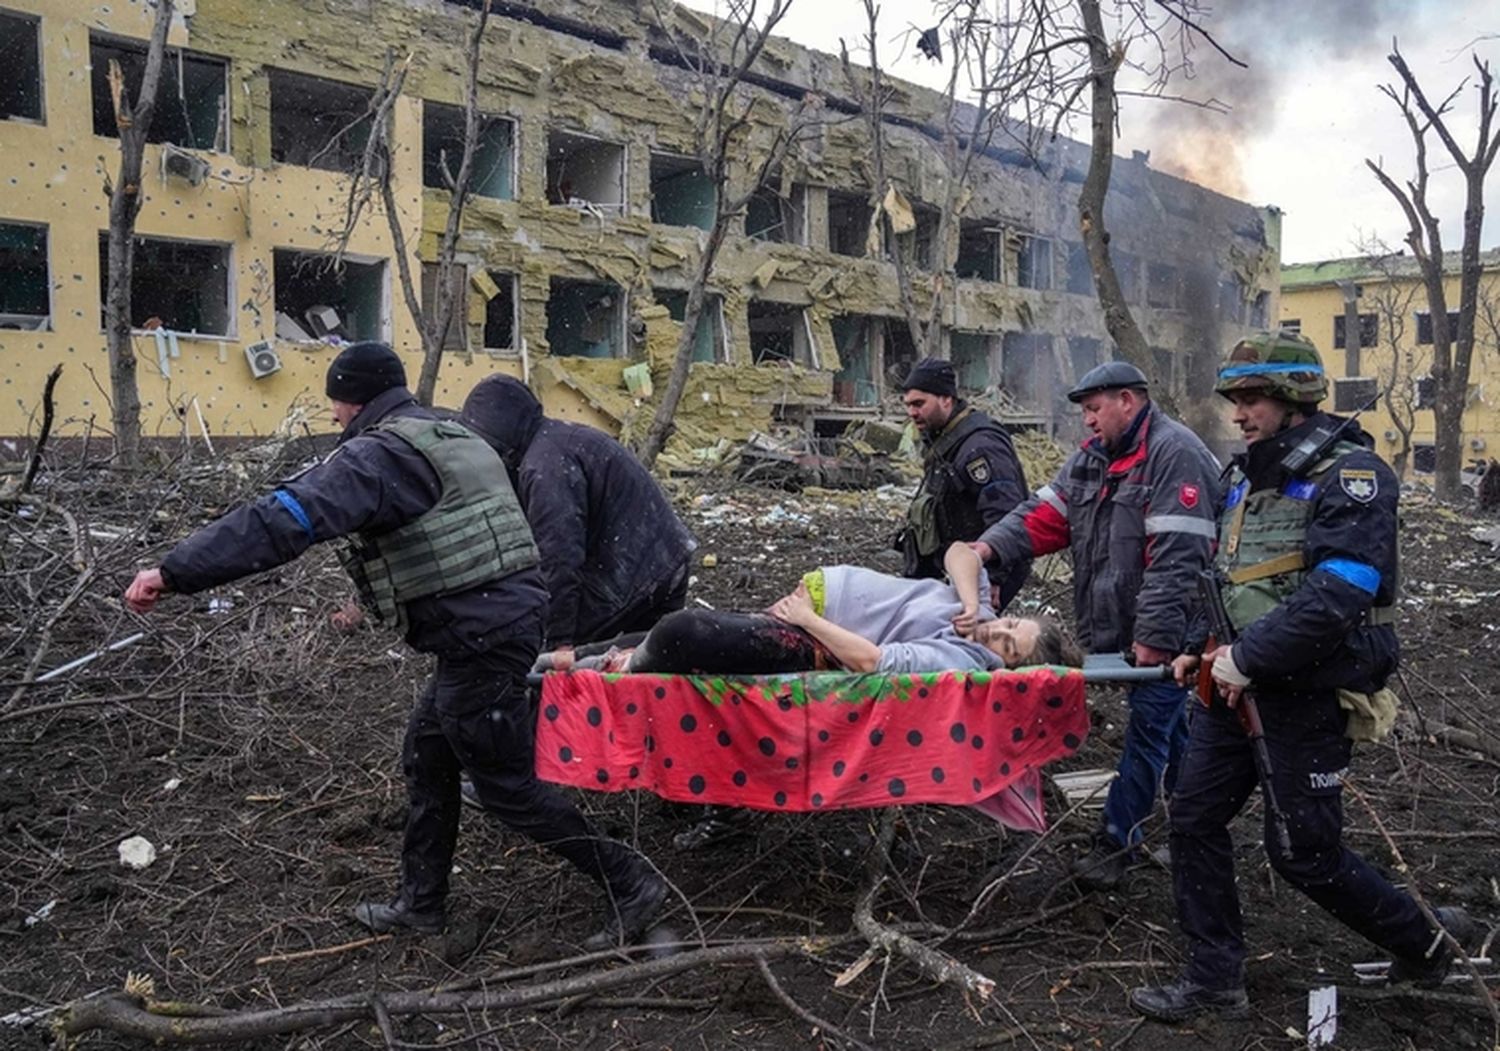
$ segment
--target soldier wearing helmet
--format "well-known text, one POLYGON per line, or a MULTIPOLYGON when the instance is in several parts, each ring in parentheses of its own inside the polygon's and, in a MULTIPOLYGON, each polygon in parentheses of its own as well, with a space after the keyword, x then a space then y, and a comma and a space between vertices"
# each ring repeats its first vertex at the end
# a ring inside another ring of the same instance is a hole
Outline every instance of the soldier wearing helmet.
MULTIPOLYGON (((1258 705, 1272 768, 1272 785, 1290 833, 1289 852, 1270 834, 1264 840, 1270 863, 1289 883, 1392 955, 1391 980, 1441 984, 1452 958, 1412 899, 1342 844, 1341 784, 1350 759, 1352 740, 1379 737, 1394 717, 1394 698, 1383 688, 1396 666, 1397 482, 1356 424, 1318 411, 1328 387, 1318 350, 1299 334, 1266 331, 1237 342, 1219 370, 1215 390, 1232 403, 1231 418, 1248 443, 1226 470, 1215 560, 1222 598, 1238 641, 1205 654, 1216 686, 1213 706, 1193 709, 1188 743, 1170 809, 1170 843, 1178 920, 1189 945, 1185 973, 1173 984, 1134 990, 1131 1005, 1146 1016, 1173 1024, 1206 1012, 1240 1017, 1249 1010, 1244 985, 1245 950, 1228 827, 1258 783, 1251 747, 1232 709, 1250 689, 1258 705)), ((1437 917, 1462 942, 1474 926, 1461 909, 1442 909, 1437 917)), ((1179 658, 1177 671, 1184 678, 1194 658, 1179 658)))
MULTIPOLYGON (((1067 395, 1080 408, 1091 437, 1034 496, 984 532, 976 549, 1003 568, 1068 548, 1073 560, 1075 612, 1079 642, 1091 653, 1128 652, 1139 665, 1164 665, 1187 650, 1197 577, 1210 561, 1218 464, 1196 434, 1163 413, 1150 399, 1147 376, 1127 361, 1109 361, 1087 372, 1067 395)), ((1135 685, 1128 693, 1130 714, 1116 780, 1110 784, 1101 825, 1090 851, 1073 865, 1080 885, 1107 890, 1121 881, 1164 778, 1169 791, 1186 737, 1187 690, 1175 683, 1159 681, 1135 685)))

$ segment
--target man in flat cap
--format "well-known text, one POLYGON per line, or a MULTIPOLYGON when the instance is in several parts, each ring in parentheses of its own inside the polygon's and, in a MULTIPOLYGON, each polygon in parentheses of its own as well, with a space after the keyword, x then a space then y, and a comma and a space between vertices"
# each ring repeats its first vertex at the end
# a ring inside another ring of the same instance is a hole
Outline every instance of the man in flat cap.
POLYGON ((402 632, 413 649, 436 656, 435 669, 409 719, 402 756, 409 797, 398 890, 392 902, 361 902, 352 915, 375 933, 403 929, 436 934, 446 926, 445 904, 460 818, 459 771, 470 774, 484 809, 571 862, 606 890, 610 906, 602 929, 583 944, 601 949, 642 934, 665 900, 666 885, 644 861, 619 844, 601 838, 566 796, 536 779, 533 760, 534 721, 525 682, 538 650, 547 596, 537 564, 537 550, 501 459, 482 438, 420 406, 408 390, 402 361, 386 344, 362 341, 342 350, 328 369, 326 387, 334 419, 343 429, 337 448, 326 460, 194 533, 174 547, 160 566, 139 572, 124 597, 135 612, 149 612, 164 593, 196 593, 293 560, 314 544, 348 536, 343 559, 368 614, 402 632))
MULTIPOLYGON (((1068 394, 1092 435, 1063 465, 1053 480, 983 535, 976 548, 985 560, 1007 568, 1062 549, 1071 550, 1077 639, 1089 653, 1123 652, 1139 666, 1164 666, 1190 649, 1190 621, 1196 617, 1199 574, 1209 565, 1215 534, 1219 465, 1194 432, 1164 414, 1149 398, 1147 376, 1127 361, 1109 361, 1087 372, 1068 394)), ((1186 742, 1187 690, 1169 679, 1136 685, 1128 692, 1129 716, 1117 777, 1109 786, 1103 821, 1090 852, 1073 866, 1080 885, 1109 890, 1120 882, 1164 781, 1169 792, 1186 742)))
MULTIPOLYGON (((924 475, 894 546, 903 553, 903 575, 909 578, 942 578, 944 553, 954 541, 973 542, 1021 502, 1028 488, 1007 429, 959 397, 954 366, 944 359, 926 358, 914 363, 903 385, 903 405, 924 442, 924 475)), ((1011 566, 991 566, 991 604, 998 613, 1009 603, 1029 575, 1029 563, 1019 561, 1011 566)))

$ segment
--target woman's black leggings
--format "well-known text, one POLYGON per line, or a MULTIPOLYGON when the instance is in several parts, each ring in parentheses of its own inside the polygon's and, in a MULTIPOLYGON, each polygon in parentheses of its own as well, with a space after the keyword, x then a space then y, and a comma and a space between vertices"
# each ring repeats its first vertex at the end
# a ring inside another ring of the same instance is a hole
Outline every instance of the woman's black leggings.
MULTIPOLYGON (((693 609, 676 611, 663 618, 640 641, 631 660, 631 672, 694 673, 756 675, 817 670, 838 666, 826 649, 804 630, 766 614, 693 609)), ((614 644, 629 644, 623 637, 614 644)))

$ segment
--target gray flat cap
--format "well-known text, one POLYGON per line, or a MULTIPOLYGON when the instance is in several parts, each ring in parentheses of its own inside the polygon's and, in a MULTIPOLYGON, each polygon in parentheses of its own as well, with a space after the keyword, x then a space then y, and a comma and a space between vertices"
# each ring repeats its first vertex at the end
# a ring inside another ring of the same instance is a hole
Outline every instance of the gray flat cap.
POLYGON ((1126 361, 1115 360, 1103 363, 1088 371, 1066 395, 1070 402, 1077 403, 1090 394, 1103 390, 1120 389, 1133 389, 1146 390, 1149 385, 1148 379, 1140 369, 1126 361))

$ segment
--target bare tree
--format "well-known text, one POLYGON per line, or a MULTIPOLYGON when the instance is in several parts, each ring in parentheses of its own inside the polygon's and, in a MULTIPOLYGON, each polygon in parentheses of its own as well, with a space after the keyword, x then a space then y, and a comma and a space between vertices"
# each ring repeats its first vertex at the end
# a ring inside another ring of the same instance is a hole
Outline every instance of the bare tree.
POLYGON ((1463 459, 1462 431, 1475 344, 1481 274, 1480 243, 1484 214, 1484 186, 1500 146, 1493 123, 1499 101, 1489 64, 1473 57, 1478 79, 1478 126, 1472 153, 1465 153, 1444 120, 1468 82, 1467 78, 1436 106, 1430 101, 1394 41, 1389 59, 1401 83, 1382 85, 1380 90, 1396 104, 1413 138, 1416 173, 1403 187, 1387 174, 1381 162, 1366 159, 1367 165, 1400 206, 1410 226, 1405 237, 1421 270, 1433 330, 1431 374, 1434 389, 1435 459, 1435 494, 1445 500, 1462 496, 1461 474, 1463 459), (1427 153, 1429 133, 1435 134, 1464 178, 1465 206, 1460 263, 1460 288, 1456 333, 1450 324, 1445 281, 1445 257, 1439 222, 1429 207, 1429 167, 1427 153))
POLYGON ((731 0, 726 13, 705 32, 691 33, 668 19, 658 0, 651 0, 658 28, 671 42, 680 63, 694 78, 699 98, 693 126, 694 147, 704 176, 714 189, 714 218, 701 247, 696 270, 689 288, 673 364, 651 422, 635 452, 649 470, 672 434, 675 413, 685 388, 693 354, 696 330, 707 296, 707 288, 725 238, 759 188, 777 171, 808 129, 821 104, 815 95, 804 95, 794 105, 748 172, 737 167, 734 160, 748 149, 754 128, 752 113, 755 100, 745 90, 746 79, 774 29, 785 16, 793 0, 772 0, 759 18, 757 0, 731 0))
POLYGON ((123 72, 117 60, 110 59, 108 76, 120 145, 120 162, 116 179, 111 183, 107 177, 104 189, 109 201, 109 223, 107 257, 108 275, 105 302, 105 325, 111 382, 112 418, 118 454, 127 465, 138 464, 141 444, 140 403, 132 334, 133 240, 136 220, 143 204, 142 170, 144 153, 155 110, 166 46, 175 0, 156 0, 156 15, 140 87, 134 103, 129 98, 123 72))
POLYGON ((399 63, 389 53, 382 76, 362 118, 370 120, 370 133, 359 166, 353 175, 347 200, 344 227, 335 238, 340 262, 363 212, 378 194, 387 220, 404 301, 419 331, 424 358, 414 393, 420 404, 431 405, 447 339, 461 301, 463 267, 457 258, 463 215, 474 182, 476 150, 487 123, 478 106, 478 73, 483 33, 490 14, 491 0, 483 0, 468 40, 462 148, 455 171, 445 153, 440 167, 450 195, 447 217, 434 262, 434 291, 430 310, 423 307, 419 273, 414 274, 406 235, 392 185, 393 149, 391 134, 393 107, 403 88, 412 56, 399 63))
MULTIPOLYGON (((1409 327, 1420 286, 1414 283, 1408 259, 1377 240, 1367 240, 1359 246, 1373 278, 1359 285, 1359 295, 1350 299, 1369 309, 1376 316, 1377 338, 1369 356, 1377 383, 1377 400, 1384 408, 1397 435, 1397 447, 1391 460, 1397 477, 1404 479, 1409 466, 1419 403, 1419 380, 1427 371, 1429 357, 1409 327)), ((1353 325, 1346 319, 1345 326, 1346 347, 1351 333, 1360 334, 1357 318, 1353 325)), ((1356 371, 1352 367, 1346 370, 1351 376, 1356 371)))

